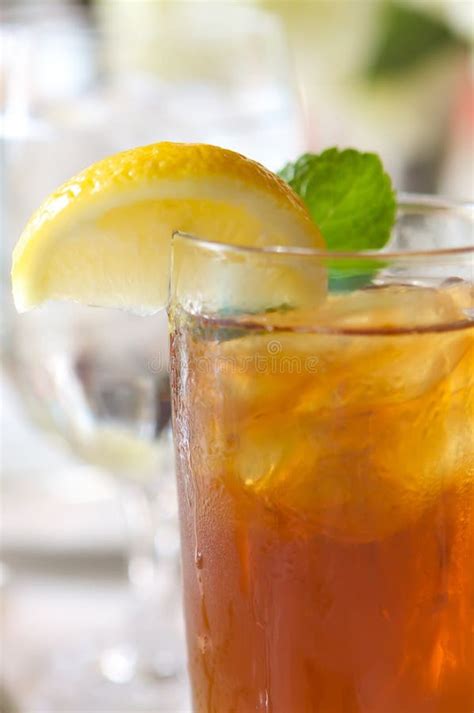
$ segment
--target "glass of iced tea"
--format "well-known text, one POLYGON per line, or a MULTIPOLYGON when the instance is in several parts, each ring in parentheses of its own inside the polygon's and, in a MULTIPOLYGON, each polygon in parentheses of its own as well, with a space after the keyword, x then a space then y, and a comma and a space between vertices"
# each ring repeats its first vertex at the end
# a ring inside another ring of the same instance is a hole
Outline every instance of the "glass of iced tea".
POLYGON ((170 314, 172 329, 172 375, 189 665, 195 713, 470 713, 474 708, 474 337, 472 209, 434 199, 406 198, 400 203, 397 223, 388 247, 381 253, 343 254, 293 248, 260 249, 231 247, 180 234, 174 237, 170 314))

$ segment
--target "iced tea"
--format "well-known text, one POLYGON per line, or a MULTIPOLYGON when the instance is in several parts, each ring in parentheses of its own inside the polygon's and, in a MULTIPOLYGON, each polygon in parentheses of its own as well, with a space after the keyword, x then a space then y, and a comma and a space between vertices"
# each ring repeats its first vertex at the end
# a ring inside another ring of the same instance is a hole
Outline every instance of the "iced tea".
POLYGON ((189 664, 196 713, 470 713, 474 708, 474 330, 468 317, 472 298, 470 285, 449 281, 441 289, 393 285, 332 295, 314 312, 271 311, 248 317, 203 317, 175 307, 172 340, 174 397, 189 664))

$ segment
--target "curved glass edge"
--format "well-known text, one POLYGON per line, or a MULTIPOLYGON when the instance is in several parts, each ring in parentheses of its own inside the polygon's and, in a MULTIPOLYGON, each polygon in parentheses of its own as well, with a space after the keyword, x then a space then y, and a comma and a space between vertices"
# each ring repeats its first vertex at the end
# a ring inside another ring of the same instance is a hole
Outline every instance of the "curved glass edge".
POLYGON ((405 249, 393 251, 333 252, 317 249, 281 246, 248 247, 221 243, 177 231, 173 237, 169 310, 173 312, 177 309, 202 318, 237 325, 242 329, 350 334, 397 334, 411 332, 450 331, 474 326, 474 239, 474 209, 468 204, 455 204, 440 198, 411 195, 399 199, 399 217, 395 229, 395 239, 401 246, 422 244, 422 250, 405 249), (426 249, 433 239, 435 246, 447 238, 452 244, 457 235, 470 241, 467 245, 426 249))
POLYGON ((399 193, 398 198, 398 209, 396 227, 403 217, 427 216, 453 218, 461 219, 464 224, 472 226, 472 243, 465 245, 454 245, 450 247, 440 247, 432 249, 412 249, 394 250, 390 249, 355 251, 329 251, 316 248, 293 246, 243 246, 209 240, 204 236, 195 235, 181 231, 176 231, 174 235, 193 242, 209 250, 247 254, 284 254, 305 257, 312 257, 330 261, 367 259, 384 261, 389 260, 405 261, 419 258, 428 259, 444 258, 450 256, 474 256, 474 203, 466 202, 459 202, 436 196, 417 194, 399 193))

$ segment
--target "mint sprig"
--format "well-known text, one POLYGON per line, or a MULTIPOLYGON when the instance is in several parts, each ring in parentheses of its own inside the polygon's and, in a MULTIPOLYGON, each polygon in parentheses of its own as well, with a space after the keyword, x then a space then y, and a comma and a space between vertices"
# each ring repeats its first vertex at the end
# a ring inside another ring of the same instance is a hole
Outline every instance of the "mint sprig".
POLYGON ((358 251, 379 249, 387 243, 395 220, 396 200, 390 177, 385 173, 381 160, 376 154, 359 152, 353 149, 340 150, 331 147, 320 154, 304 154, 294 163, 287 164, 279 174, 304 201, 311 216, 320 229, 329 250, 340 251, 358 251))
MULTIPOLYGON (((330 148, 318 155, 306 153, 296 161, 285 166, 280 175, 304 201, 312 218, 319 228, 330 251, 349 251, 354 252, 380 249, 389 241, 396 214, 396 198, 390 177, 385 173, 381 160, 376 154, 359 152, 353 149, 340 150, 336 148, 330 148)), ((379 261, 363 258, 358 259, 329 261, 329 289, 333 291, 344 291, 360 288, 370 282, 382 265, 379 261)))

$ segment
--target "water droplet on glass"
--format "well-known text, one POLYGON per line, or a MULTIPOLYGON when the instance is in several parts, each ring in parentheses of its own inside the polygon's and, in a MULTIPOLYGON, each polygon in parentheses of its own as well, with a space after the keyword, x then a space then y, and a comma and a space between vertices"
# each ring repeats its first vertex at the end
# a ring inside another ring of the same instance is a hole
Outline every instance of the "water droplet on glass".
POLYGON ((271 710, 270 705, 270 698, 269 693, 267 689, 262 690, 259 695, 260 701, 259 700, 261 710, 267 713, 271 710))
POLYGON ((205 654, 209 646, 209 637, 206 635, 199 635, 197 638, 198 647, 201 653, 205 654))

